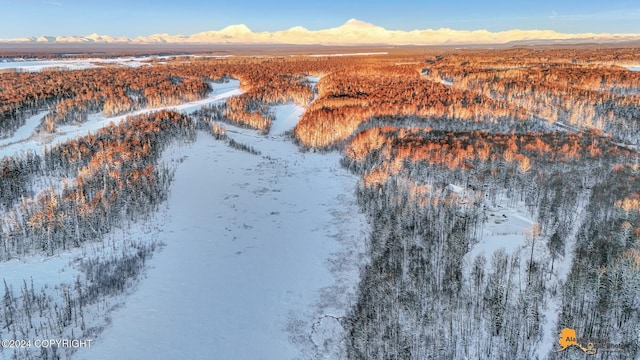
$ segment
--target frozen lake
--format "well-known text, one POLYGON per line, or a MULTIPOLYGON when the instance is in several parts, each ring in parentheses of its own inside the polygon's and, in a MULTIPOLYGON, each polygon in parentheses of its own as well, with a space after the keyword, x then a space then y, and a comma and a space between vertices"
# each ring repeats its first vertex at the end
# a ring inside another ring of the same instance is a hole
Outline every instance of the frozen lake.
POLYGON ((0 61, 0 71, 4 69, 13 69, 31 72, 37 72, 47 68, 60 68, 70 70, 79 70, 100 67, 100 64, 107 65, 117 65, 133 67, 137 67, 145 65, 144 61, 150 60, 152 58, 125 58, 103 59, 96 58, 90 59, 66 59, 44 60, 11 59, 8 61, 0 61))

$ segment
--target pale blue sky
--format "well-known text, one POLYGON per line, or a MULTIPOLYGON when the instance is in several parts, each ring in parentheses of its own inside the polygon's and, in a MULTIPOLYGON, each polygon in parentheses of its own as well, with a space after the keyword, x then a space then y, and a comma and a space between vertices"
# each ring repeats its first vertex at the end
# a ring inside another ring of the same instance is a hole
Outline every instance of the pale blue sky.
POLYGON ((580 0, 554 1, 548 0, 526 1, 511 0, 487 1, 467 0, 449 1, 445 0, 385 1, 372 0, 347 2, 334 0, 322 1, 282 0, 260 1, 234 0, 219 1, 215 0, 170 1, 156 0, 0 0, 0 38, 48 35, 88 35, 95 32, 108 35, 133 37, 158 33, 187 34, 211 30, 218 30, 226 26, 243 23, 255 31, 284 30, 294 26, 303 26, 311 30, 340 26, 352 17, 390 29, 404 30, 448 28, 464 30, 486 29, 492 31, 515 29, 549 29, 561 32, 579 32, 640 33, 640 2, 614 0, 604 1, 580 0))

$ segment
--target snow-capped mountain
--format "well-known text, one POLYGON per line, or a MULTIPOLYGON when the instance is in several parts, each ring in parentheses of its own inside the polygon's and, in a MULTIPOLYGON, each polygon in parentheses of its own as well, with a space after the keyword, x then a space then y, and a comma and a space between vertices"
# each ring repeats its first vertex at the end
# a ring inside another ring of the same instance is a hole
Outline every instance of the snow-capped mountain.
POLYGON ((316 45, 347 45, 370 44, 409 45, 472 44, 498 44, 519 41, 586 41, 607 42, 636 40, 640 39, 640 34, 576 33, 577 34, 561 33, 550 30, 521 30, 517 29, 498 32, 491 32, 487 30, 456 30, 447 28, 405 31, 401 30, 389 30, 379 26, 356 19, 351 19, 341 26, 320 30, 311 30, 298 26, 285 30, 269 32, 254 32, 248 26, 241 24, 228 26, 222 29, 186 35, 157 34, 132 38, 93 34, 85 36, 48 36, 8 39, 0 39, 0 42, 23 43, 128 43, 143 44, 166 43, 213 44, 217 43, 236 44, 283 44, 316 45))

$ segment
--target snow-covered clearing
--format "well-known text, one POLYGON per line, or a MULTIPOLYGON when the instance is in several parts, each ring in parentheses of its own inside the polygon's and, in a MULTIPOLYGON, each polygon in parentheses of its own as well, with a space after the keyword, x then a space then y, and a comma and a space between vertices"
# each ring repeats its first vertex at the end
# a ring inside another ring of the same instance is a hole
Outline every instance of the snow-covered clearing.
POLYGON ((52 257, 32 256, 22 259, 15 259, 8 261, 0 262, 0 275, 9 287, 17 291, 22 287, 24 282, 30 287, 33 282, 34 289, 39 289, 44 286, 52 287, 61 283, 72 284, 75 280, 80 271, 69 266, 80 253, 80 249, 69 252, 58 254, 52 257))
POLYGON ((0 140, 0 150, 12 144, 23 142, 27 141, 29 137, 31 137, 36 129, 41 123, 43 119, 47 114, 47 111, 43 111, 30 117, 25 120, 25 124, 18 129, 11 137, 4 139, 0 140))
POLYGON ((532 230, 534 222, 529 216, 524 202, 520 201, 513 203, 507 197, 500 197, 494 205, 489 201, 485 202, 485 209, 484 213, 487 218, 480 235, 477 240, 479 240, 465 257, 466 263, 470 264, 478 255, 483 255, 488 259, 498 249, 503 248, 509 254, 526 245, 526 234, 532 230))
POLYGON ((358 211, 353 190, 357 179, 339 166, 339 154, 302 153, 281 133, 293 127, 302 110, 297 106, 284 105, 276 107, 277 118, 269 135, 263 136, 254 131, 228 126, 227 134, 236 141, 252 146, 263 154, 259 156, 236 150, 200 132, 194 144, 169 150, 165 156, 184 160, 178 167, 159 238, 167 246, 152 259, 146 277, 120 310, 113 312, 111 324, 89 349, 83 349, 76 354, 78 359, 134 358, 139 359, 266 359, 339 358, 341 328, 335 319, 344 315, 357 282, 358 268, 367 231, 365 218, 358 211))
POLYGON ((318 84, 317 83, 320 79, 320 77, 316 76, 309 75, 308 77, 307 75, 307 79, 310 80, 308 81, 314 84, 318 84))
POLYGON ((300 117, 304 112, 304 108, 298 105, 292 104, 286 104, 275 107, 275 115, 277 120, 273 122, 268 134, 275 135, 283 135, 287 131, 293 129, 297 123, 300 117))

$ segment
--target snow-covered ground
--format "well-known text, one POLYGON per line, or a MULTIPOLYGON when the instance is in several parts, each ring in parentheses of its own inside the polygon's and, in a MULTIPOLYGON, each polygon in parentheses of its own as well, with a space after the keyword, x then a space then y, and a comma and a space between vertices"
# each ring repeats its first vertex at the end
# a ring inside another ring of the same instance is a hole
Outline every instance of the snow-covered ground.
MULTIPOLYGON (((478 255, 484 255, 488 260, 497 249, 503 248, 507 254, 511 254, 520 248, 526 246, 526 235, 531 232, 534 222, 528 214, 524 202, 518 201, 514 203, 505 197, 501 197, 497 200, 495 205, 488 201, 485 203, 485 214, 487 218, 480 235, 477 240, 479 240, 465 256, 466 263, 470 264, 478 255)), ((489 266, 490 262, 489 260, 486 265, 489 266)))
POLYGON ((13 69, 31 72, 38 72, 48 68, 60 68, 70 70, 79 70, 104 66, 116 66, 139 67, 149 65, 147 62, 153 59, 150 57, 129 57, 125 58, 99 59, 101 58, 78 59, 67 59, 45 60, 36 60, 14 59, 10 61, 0 61, 0 70, 5 69, 13 69))
POLYGON ((47 114, 47 111, 43 111, 30 117, 25 120, 25 124, 19 128, 11 137, 4 139, 0 140, 0 150, 12 144, 23 142, 27 141, 29 137, 31 137, 36 129, 41 123, 43 119, 47 114))
POLYGON ((23 286, 25 281, 29 288, 32 283, 35 289, 39 289, 45 285, 51 287, 61 283, 72 284, 80 271, 69 266, 80 253, 79 248, 73 251, 59 254, 50 257, 36 256, 32 256, 22 259, 15 259, 8 261, 0 262, 0 276, 7 284, 11 288, 17 291, 23 286))
POLYGON ((628 70, 633 71, 640 71, 640 65, 636 65, 638 66, 626 66, 628 70))
POLYGON ((150 261, 150 268, 140 286, 112 316, 112 323, 89 349, 83 349, 76 354, 78 359, 110 359, 119 358, 152 359, 257 359, 340 358, 341 344, 337 343, 342 330, 335 319, 344 316, 357 282, 359 265, 368 228, 363 214, 359 214, 353 190, 357 179, 339 166, 339 154, 302 153, 281 133, 294 127, 302 109, 292 105, 282 105, 275 108, 277 118, 269 135, 263 136, 254 131, 228 126, 227 134, 236 141, 253 146, 261 155, 238 151, 202 133, 194 144, 169 151, 164 156, 185 160, 178 167, 159 240, 167 246, 150 261))
POLYGON ((283 105, 277 106, 276 105, 275 110, 276 121, 273 122, 268 134, 275 135, 283 135, 287 131, 293 129, 297 123, 300 117, 304 112, 305 109, 301 106, 293 104, 287 104, 283 105))

